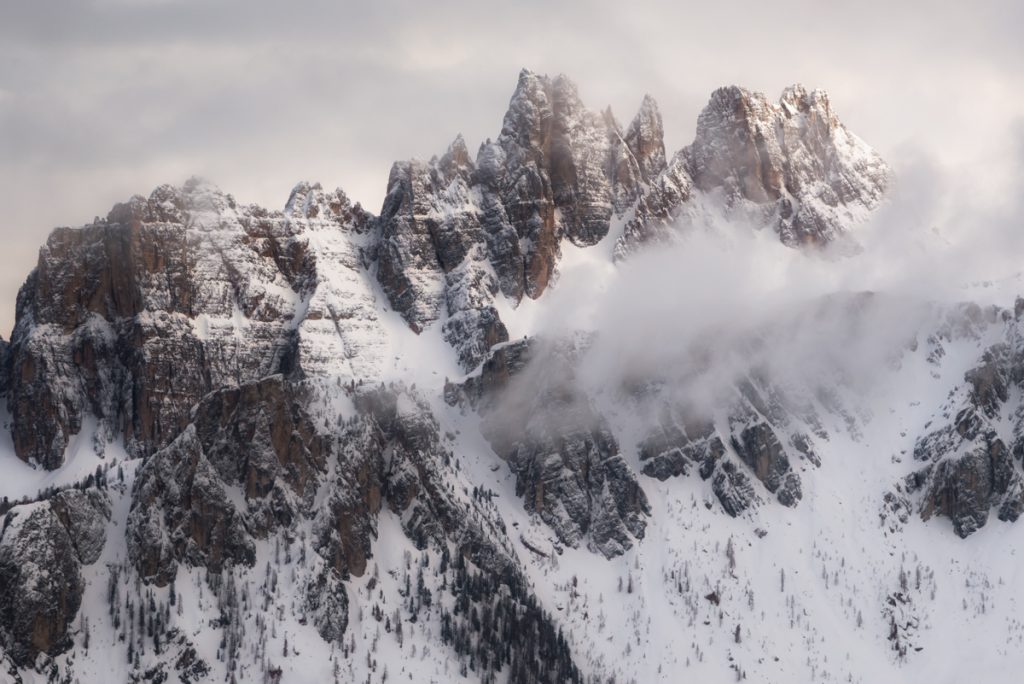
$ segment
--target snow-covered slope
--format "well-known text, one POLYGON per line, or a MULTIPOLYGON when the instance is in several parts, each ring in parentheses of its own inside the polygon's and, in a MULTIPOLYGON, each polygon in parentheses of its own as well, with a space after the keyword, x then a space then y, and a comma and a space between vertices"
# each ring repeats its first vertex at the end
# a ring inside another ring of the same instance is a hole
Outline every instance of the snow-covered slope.
POLYGON ((695 143, 667 158, 657 104, 647 96, 629 126, 584 107, 571 81, 522 72, 497 140, 483 143, 474 161, 460 136, 439 158, 395 163, 380 217, 313 183, 297 184, 281 212, 245 205, 199 179, 129 200, 92 225, 53 232, 18 298, 18 324, 9 343, 0 341, 0 388, 7 397, 9 442, 0 444, 0 675, 12 681, 590 681, 961 681, 969 677, 1003 678, 1021 664, 1015 521, 1024 507, 1024 303, 1009 299, 968 303, 854 289, 836 273, 863 271, 869 250, 837 261, 817 248, 850 239, 882 199, 890 172, 874 152, 842 126, 822 92, 788 88, 777 104, 740 88, 719 89, 701 116, 695 143), (811 285, 785 275, 803 270, 830 274, 811 285))

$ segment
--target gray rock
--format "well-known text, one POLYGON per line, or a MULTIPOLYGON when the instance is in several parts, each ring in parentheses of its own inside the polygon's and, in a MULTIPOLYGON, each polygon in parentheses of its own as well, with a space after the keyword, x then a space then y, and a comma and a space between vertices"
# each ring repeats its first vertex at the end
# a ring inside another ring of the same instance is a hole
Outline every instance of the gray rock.
POLYGON ((52 510, 67 531, 80 562, 84 565, 91 565, 99 559, 106 541, 107 524, 111 515, 110 502, 105 494, 96 489, 83 490, 75 489, 66 489, 55 495, 49 501, 52 510))
POLYGON ((735 430, 731 439, 732 445, 739 457, 765 486, 769 492, 776 493, 780 503, 792 507, 802 496, 799 477, 791 469, 785 450, 772 429, 766 422, 758 422, 735 430))
POLYGON ((685 225, 701 216, 701 202, 710 201, 738 219, 773 228, 787 246, 820 245, 835 241, 879 203, 889 182, 890 170, 874 151, 847 131, 833 111, 827 96, 823 91, 807 92, 802 86, 787 87, 777 103, 770 103, 764 95, 733 86, 717 89, 699 117, 695 142, 680 151, 637 204, 637 210, 616 247, 617 256, 627 256, 644 243, 670 239, 677 223, 685 225))
POLYGON ((720 466, 716 468, 712 480, 712 490, 726 512, 731 516, 736 517, 759 501, 747 475, 737 468, 736 464, 727 459, 722 461, 720 466))
POLYGON ((98 491, 67 490, 59 493, 51 499, 13 507, 4 517, 0 534, 0 636, 4 649, 19 666, 32 665, 39 653, 55 656, 72 646, 68 630, 79 608, 84 588, 80 566, 96 562, 102 550, 109 513, 109 501, 98 491))
POLYGON ((535 513, 553 529, 563 543, 573 546, 584 544, 608 557, 619 555, 632 546, 633 540, 643 537, 650 508, 642 488, 620 454, 618 444, 604 420, 587 399, 574 388, 573 368, 578 350, 567 344, 539 345, 530 340, 499 347, 483 365, 480 374, 467 380, 460 388, 449 387, 448 400, 479 408, 484 418, 483 433, 516 476, 516 490, 527 510, 535 513))
POLYGON ((317 433, 301 406, 302 399, 296 388, 279 375, 258 382, 210 393, 192 412, 193 421, 177 440, 148 459, 137 475, 127 529, 129 557, 142 577, 162 586, 174 578, 178 561, 220 572, 227 562, 251 566, 254 561, 254 540, 280 528, 286 528, 309 507, 327 459, 327 441, 317 433))

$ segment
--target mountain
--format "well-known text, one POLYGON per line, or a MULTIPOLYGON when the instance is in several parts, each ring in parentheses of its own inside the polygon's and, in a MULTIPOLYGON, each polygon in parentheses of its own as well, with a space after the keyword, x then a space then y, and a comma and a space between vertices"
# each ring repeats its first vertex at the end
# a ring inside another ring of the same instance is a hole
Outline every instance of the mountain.
MULTIPOLYGON (((11 438, 0 454, 3 525, 0 534, 0 663, 9 681, 587 681, 866 681, 976 675, 990 663, 1016 662, 1024 627, 1017 617, 1012 523, 1024 509, 1023 304, 910 302, 888 293, 834 293, 764 317, 741 317, 725 330, 655 317, 653 331, 630 331, 628 323, 564 332, 549 324, 563 287, 596 301, 614 296, 602 283, 577 281, 581 259, 602 264, 604 274, 673 266, 647 258, 695 248, 689 238, 727 222, 818 260, 857 243, 857 229, 884 200, 892 174, 878 155, 842 125, 825 93, 791 86, 777 102, 735 86, 716 90, 699 118, 695 142, 668 157, 659 106, 647 95, 629 125, 585 107, 573 82, 522 71, 497 138, 482 143, 474 158, 461 135, 438 157, 394 163, 379 216, 316 184, 298 183, 281 211, 243 204, 200 178, 131 198, 91 225, 54 230, 17 297, 17 323, 9 342, 0 341, 0 380, 11 438), (625 334, 640 339, 642 364, 611 343, 625 334), (970 645, 971 661, 958 659, 954 642, 970 645)), ((692 297, 717 300, 695 282, 692 297)))

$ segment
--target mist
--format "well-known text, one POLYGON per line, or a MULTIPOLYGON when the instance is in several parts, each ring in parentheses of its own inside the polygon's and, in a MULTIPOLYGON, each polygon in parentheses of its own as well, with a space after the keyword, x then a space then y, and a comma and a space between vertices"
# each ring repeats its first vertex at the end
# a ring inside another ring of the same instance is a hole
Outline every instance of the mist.
MULTIPOLYGON (((728 402, 739 382, 751 377, 766 378, 774 386, 804 398, 842 386, 859 394, 870 392, 901 360, 902 355, 944 326, 981 324, 997 320, 996 307, 1012 310, 1015 297, 1024 290, 1021 254, 1024 205, 1018 192, 994 202, 970 189, 974 179, 951 175, 917 149, 899 160, 889 198, 868 222, 851 230, 851 241, 822 250, 792 249, 781 244, 775 232, 717 212, 705 212, 700 221, 677 227, 677 241, 648 248, 615 265, 593 258, 563 267, 531 332, 540 340, 528 369, 511 387, 502 409, 520 417, 537 392, 556 388, 575 401, 588 401, 606 394, 656 395, 699 412, 728 402)), ((1019 142, 1013 149, 1014 181, 1023 182, 1019 142)))

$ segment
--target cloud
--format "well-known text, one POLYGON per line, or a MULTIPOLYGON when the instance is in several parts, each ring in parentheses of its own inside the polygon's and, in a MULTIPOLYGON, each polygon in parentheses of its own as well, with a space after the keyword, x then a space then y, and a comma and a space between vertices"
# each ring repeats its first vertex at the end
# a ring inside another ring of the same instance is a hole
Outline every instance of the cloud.
MULTIPOLYGON (((888 378, 889 370, 904 352, 965 311, 964 302, 1013 309, 1015 297, 1024 293, 1024 270, 1019 259, 1024 250, 1024 205, 1018 192, 1006 195, 998 202, 978 198, 972 178, 947 171, 923 151, 905 150, 896 169, 899 181, 885 205, 853 233, 861 248, 853 255, 792 249, 781 244, 775 232, 720 215, 710 215, 704 225, 680 228, 681 237, 673 246, 648 248, 613 267, 599 260, 586 260, 565 269, 542 303, 543 311, 534 324, 534 333, 546 339, 520 382, 515 383, 501 410, 530 405, 540 388, 568 382, 567 396, 595 398, 653 385, 673 394, 675 402, 694 408, 721 406, 742 378, 762 374, 774 384, 808 397, 839 385, 866 393, 888 378), (567 370, 564 350, 549 340, 578 338, 582 329, 586 343, 573 371, 567 370)), ((1017 172, 1004 179, 1011 185, 1024 184, 1024 165, 1016 164, 1017 172)))

